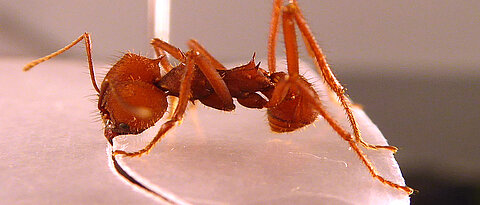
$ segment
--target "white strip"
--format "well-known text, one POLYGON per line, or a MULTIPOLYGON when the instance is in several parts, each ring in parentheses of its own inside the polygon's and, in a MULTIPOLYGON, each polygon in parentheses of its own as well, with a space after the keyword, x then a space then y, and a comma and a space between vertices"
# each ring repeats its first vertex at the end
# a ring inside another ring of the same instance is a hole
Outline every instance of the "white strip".
POLYGON ((154 3, 155 8, 154 19, 154 37, 162 39, 162 40, 167 42, 169 41, 170 17, 170 0, 155 0, 154 3))

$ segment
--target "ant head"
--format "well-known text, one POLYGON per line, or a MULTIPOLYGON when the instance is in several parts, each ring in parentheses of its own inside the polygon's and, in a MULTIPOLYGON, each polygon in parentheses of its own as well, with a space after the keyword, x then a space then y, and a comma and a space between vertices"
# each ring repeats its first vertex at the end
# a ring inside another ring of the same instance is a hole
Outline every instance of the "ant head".
POLYGON ((163 117, 168 105, 166 98, 166 94, 152 84, 139 81, 128 81, 130 82, 118 83, 108 83, 105 94, 103 97, 103 106, 104 110, 102 116, 105 126, 105 136, 110 143, 112 143, 113 138, 119 135, 132 134, 138 134, 152 126, 163 117))
POLYGON ((110 143, 112 143, 113 138, 119 135, 130 134, 139 134, 156 123, 164 114, 168 105, 165 93, 153 85, 157 80, 161 78, 158 63, 158 59, 151 59, 131 53, 127 53, 114 65, 107 74, 101 86, 103 91, 100 96, 102 117, 105 125, 105 136, 110 143))

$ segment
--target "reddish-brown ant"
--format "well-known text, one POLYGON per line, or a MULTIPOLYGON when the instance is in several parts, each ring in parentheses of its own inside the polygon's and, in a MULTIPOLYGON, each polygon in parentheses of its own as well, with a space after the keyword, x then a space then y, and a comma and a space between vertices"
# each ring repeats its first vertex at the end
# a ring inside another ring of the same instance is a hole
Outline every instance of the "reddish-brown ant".
POLYGON ((65 47, 49 55, 34 61, 24 67, 25 72, 38 64, 62 53, 84 39, 92 84, 99 95, 98 107, 105 126, 105 136, 111 144, 114 137, 126 134, 139 134, 162 118, 168 106, 167 96, 178 96, 178 103, 170 120, 163 124, 155 137, 145 148, 131 153, 120 150, 115 150, 114 155, 138 156, 149 151, 162 137, 182 119, 189 101, 198 100, 205 105, 219 110, 230 111, 234 110, 233 97, 242 105, 249 108, 267 108, 268 118, 271 130, 275 132, 290 132, 311 124, 320 115, 345 140, 367 168, 372 176, 383 183, 411 194, 413 189, 390 181, 377 174, 376 170, 358 145, 372 149, 385 149, 395 152, 397 148, 390 146, 370 145, 362 139, 354 116, 351 110, 351 103, 345 95, 345 90, 336 78, 329 67, 323 54, 305 20, 296 0, 291 0, 284 7, 281 0, 274 0, 268 47, 268 72, 256 66, 253 59, 247 64, 228 70, 204 49, 195 39, 188 42, 190 50, 184 53, 179 49, 159 39, 153 39, 151 43, 159 58, 151 59, 128 52, 109 70, 99 89, 95 80, 91 52, 90 36, 87 32, 65 47), (325 110, 316 92, 308 81, 299 74, 298 49, 295 28, 296 24, 304 40, 309 53, 328 86, 335 93, 346 113, 353 130, 353 135, 340 126, 325 110), (280 16, 282 21, 288 72, 277 72, 275 50, 280 16), (181 63, 173 68, 167 60, 165 51, 181 63), (167 73, 161 77, 159 63, 167 73), (263 94, 267 99, 258 94, 263 94))

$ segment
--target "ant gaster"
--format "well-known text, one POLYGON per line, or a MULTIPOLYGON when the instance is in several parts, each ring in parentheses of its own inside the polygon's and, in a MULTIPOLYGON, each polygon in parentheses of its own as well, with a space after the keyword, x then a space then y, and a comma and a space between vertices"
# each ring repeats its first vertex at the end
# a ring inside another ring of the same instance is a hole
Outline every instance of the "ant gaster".
POLYGON ((351 109, 351 103, 345 94, 345 90, 333 74, 323 54, 305 20, 296 0, 290 0, 286 6, 282 5, 283 0, 274 0, 268 44, 268 72, 254 63, 254 58, 247 64, 228 70, 210 54, 196 40, 189 40, 188 45, 190 50, 185 52, 159 39, 153 39, 151 43, 159 57, 152 59, 130 53, 125 54, 108 72, 99 89, 95 80, 91 52, 90 36, 87 32, 65 47, 49 55, 34 61, 24 67, 25 71, 42 62, 61 54, 84 39, 92 84, 99 95, 98 107, 105 126, 105 136, 111 144, 114 137, 126 134, 139 134, 162 118, 168 106, 167 96, 178 96, 178 103, 171 118, 162 125, 157 135, 145 148, 131 153, 120 150, 114 151, 114 155, 138 156, 149 151, 161 138, 183 118, 188 102, 198 100, 205 105, 219 110, 230 111, 234 110, 233 98, 236 98, 240 105, 250 108, 267 108, 268 119, 272 132, 291 132, 314 122, 318 114, 348 143, 374 178, 387 185, 411 194, 414 190, 381 177, 358 145, 371 149, 386 149, 396 153, 397 147, 367 144, 362 138, 357 123, 351 109), (325 109, 316 92, 308 81, 299 74, 298 51, 295 26, 296 24, 304 40, 307 50, 330 89, 336 94, 348 118, 354 134, 351 134, 339 125, 325 109), (288 73, 276 72, 276 60, 275 51, 280 16, 282 21, 288 73), (181 63, 173 69, 166 57, 167 52, 181 63), (159 64, 167 73, 162 77, 159 64))

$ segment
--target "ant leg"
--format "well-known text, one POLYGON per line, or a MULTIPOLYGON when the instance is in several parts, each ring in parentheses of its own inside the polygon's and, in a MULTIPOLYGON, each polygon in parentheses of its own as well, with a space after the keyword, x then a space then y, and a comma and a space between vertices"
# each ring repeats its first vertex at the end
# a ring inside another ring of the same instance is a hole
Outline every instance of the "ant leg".
POLYGON ((295 30, 295 26, 294 21, 292 17, 292 12, 290 11, 290 7, 283 7, 282 12, 282 21, 284 41, 286 53, 287 66, 288 70, 288 74, 290 78, 292 77, 297 78, 299 75, 299 63, 298 48, 295 30))
POLYGON ((268 68, 270 73, 275 73, 276 69, 276 41, 278 32, 278 28, 280 12, 282 5, 282 1, 284 0, 274 0, 271 18, 270 29, 268 43, 268 68))
POLYGON ((403 186, 388 180, 379 175, 377 171, 373 165, 363 152, 357 145, 356 142, 349 133, 345 130, 327 113, 322 104, 320 100, 311 88, 309 84, 305 81, 298 78, 290 78, 288 81, 299 89, 303 94, 302 94, 314 107, 327 122, 343 139, 349 143, 349 145, 367 168, 372 176, 377 179, 384 184, 400 190, 404 191, 410 195, 414 190, 407 186, 403 186))
MULTIPOLYGON (((169 62, 165 51, 161 46, 163 41, 157 38, 155 38, 151 40, 151 44, 155 51, 157 58, 162 55, 165 56, 160 61, 160 63, 162 67, 167 73, 174 68, 173 67, 169 62)), ((170 97, 171 106, 168 107, 169 119, 173 117, 174 110, 176 106, 178 103, 178 98, 170 97)), ((170 48, 174 48, 173 51, 181 56, 185 55, 179 50, 179 49, 172 46, 170 46, 170 48)))
POLYGON ((224 66, 209 53, 199 42, 194 39, 190 39, 187 43, 190 48, 198 52, 207 59, 216 70, 227 70, 224 66))
POLYGON ((314 58, 314 62, 317 66, 317 71, 322 74, 329 87, 335 92, 339 99, 342 106, 347 114, 348 119, 352 127, 355 136, 355 140, 363 146, 367 148, 374 149, 386 149, 396 153, 397 147, 391 146, 373 145, 366 142, 362 139, 356 120, 351 110, 351 103, 346 96, 345 91, 343 87, 334 75, 327 62, 325 57, 317 43, 304 17, 303 16, 296 0, 294 0, 284 8, 286 8, 283 13, 287 13, 290 19, 295 19, 308 49, 310 55, 314 58))
POLYGON ((171 55, 176 59, 183 63, 187 62, 186 61, 186 58, 184 53, 178 48, 168 43, 157 38, 155 38, 151 40, 151 44, 155 49, 157 48, 165 51, 171 55))
POLYGON ((35 60, 31 62, 24 66, 23 71, 27 71, 29 70, 40 63, 41 63, 59 55, 72 47, 82 40, 84 40, 85 44, 87 58, 90 74, 91 79, 94 89, 100 94, 100 90, 97 85, 94 74, 92 55, 91 42, 90 34, 86 32, 83 34, 71 43, 55 52, 50 54, 46 56, 35 60))
POLYGON ((98 110, 99 108, 100 113, 108 113, 108 112, 104 107, 105 105, 104 98, 106 91, 108 88, 110 83, 109 83, 108 79, 104 80, 105 83, 101 86, 101 89, 99 93, 98 106, 98 110))
MULTIPOLYGON (((212 86, 215 91, 220 98, 225 108, 224 110, 229 111, 233 110, 235 107, 233 103, 233 100, 227 86, 217 71, 212 66, 210 62, 202 55, 200 51, 194 50, 201 54, 195 59, 196 63, 207 79, 212 86)), ((158 47, 164 50, 175 58, 184 63, 185 61, 185 56, 182 51, 178 48, 163 41, 157 38, 154 38, 151 43, 154 47, 158 47)))
POLYGON ((168 71, 172 70, 172 65, 170 64, 166 55, 166 52, 162 49, 153 45, 152 46, 156 54, 156 57, 159 58, 160 58, 160 64, 161 64, 163 69, 167 72, 170 72, 168 71), (165 57, 162 57, 163 56, 165 57))
MULTIPOLYGON (((220 63, 213 58, 199 43, 194 40, 190 40, 188 43, 192 50, 199 53, 199 54, 195 60, 195 63, 200 69, 207 79, 222 102, 224 107, 222 110, 229 111, 234 110, 235 106, 233 103, 233 99, 225 83, 222 78, 217 71, 217 69, 212 66, 212 62, 209 60, 213 59, 217 64, 223 67, 220 63), (202 55, 205 53, 209 55, 206 56, 202 55)), ((159 47, 167 52, 179 60, 179 61, 184 62, 184 54, 177 48, 159 39, 153 39, 151 43, 155 47, 159 47)))
POLYGON ((140 150, 135 152, 126 152, 122 150, 118 150, 114 151, 113 155, 123 154, 123 155, 132 157, 135 156, 139 156, 150 151, 156 143, 160 141, 164 137, 167 132, 175 126, 177 122, 181 121, 185 112, 190 98, 191 92, 191 86, 193 79, 193 73, 194 71, 196 54, 189 52, 186 56, 186 66, 187 70, 183 78, 182 83, 180 87, 179 100, 172 118, 168 121, 163 124, 157 134, 154 138, 147 146, 140 150))
POLYGON ((228 88, 225 83, 225 82, 219 74, 217 70, 211 66, 209 61, 204 56, 200 54, 195 60, 197 65, 205 76, 209 82, 212 86, 215 92, 220 99, 223 105, 223 106, 222 110, 229 111, 231 111, 235 109, 235 105, 233 103, 233 99, 228 88))
MULTIPOLYGON (((319 98, 311 87, 306 81, 299 77, 298 70, 298 57, 296 40, 294 26, 291 12, 283 12, 282 18, 284 30, 285 46, 286 47, 288 71, 290 76, 287 80, 278 82, 276 89, 273 92, 272 97, 269 102, 269 104, 273 105, 277 104, 283 100, 290 89, 294 87, 298 87, 302 94, 299 96, 304 96, 310 103, 336 132, 346 141, 348 142, 350 147, 351 147, 367 168, 372 176, 381 182, 394 188, 402 190, 410 194, 414 191, 407 186, 403 186, 387 180, 378 174, 375 168, 363 152, 357 145, 355 141, 350 134, 339 125, 325 110, 319 98)), ((285 8, 287 11, 288 7, 285 8)))

